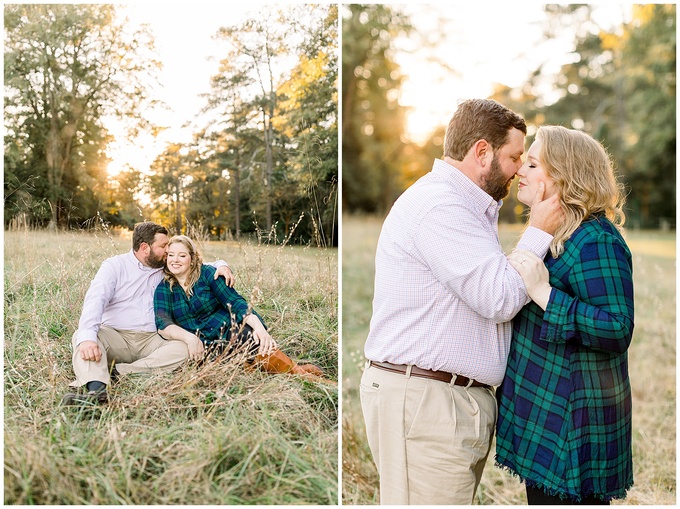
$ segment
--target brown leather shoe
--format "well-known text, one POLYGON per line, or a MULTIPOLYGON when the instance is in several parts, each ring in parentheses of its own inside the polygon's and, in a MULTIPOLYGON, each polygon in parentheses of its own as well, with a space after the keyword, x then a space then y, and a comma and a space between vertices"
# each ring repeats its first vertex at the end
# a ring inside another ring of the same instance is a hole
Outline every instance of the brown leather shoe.
POLYGON ((292 373, 297 374, 312 374, 319 377, 323 377, 324 373, 322 369, 317 366, 313 364, 297 364, 292 371, 292 373))
POLYGON ((324 372, 317 366, 313 364, 308 364, 298 365, 280 350, 276 349, 272 354, 265 356, 257 355, 255 364, 260 366, 265 371, 273 373, 288 373, 300 376, 309 380, 326 382, 337 385, 337 383, 323 378, 324 372))

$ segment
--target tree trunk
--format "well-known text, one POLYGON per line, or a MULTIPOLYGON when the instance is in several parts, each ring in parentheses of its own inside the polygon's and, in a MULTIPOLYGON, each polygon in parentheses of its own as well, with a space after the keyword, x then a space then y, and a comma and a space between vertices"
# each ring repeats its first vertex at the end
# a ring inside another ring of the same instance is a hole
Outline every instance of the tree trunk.
POLYGON ((232 179, 232 189, 234 208, 234 217, 235 229, 234 227, 236 241, 240 239, 240 174, 242 170, 241 163, 240 153, 238 154, 236 168, 231 171, 232 179))
POLYGON ((264 124, 264 134, 266 157, 266 179, 267 183, 266 188, 266 226, 268 233, 271 229, 272 225, 272 190, 273 168, 272 141, 271 115, 267 121, 267 114, 263 110, 264 124))

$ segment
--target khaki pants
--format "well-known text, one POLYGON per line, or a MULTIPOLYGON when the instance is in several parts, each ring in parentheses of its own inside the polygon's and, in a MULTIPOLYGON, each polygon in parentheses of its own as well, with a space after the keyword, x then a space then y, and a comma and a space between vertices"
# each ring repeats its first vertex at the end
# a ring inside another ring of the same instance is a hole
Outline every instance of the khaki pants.
POLYGON ((491 445, 497 414, 496 402, 493 388, 472 387, 467 388, 434 380, 388 372, 367 364, 360 385, 361 401, 370 448, 380 476, 380 504, 396 505, 400 504, 423 505, 440 504, 459 505, 472 503, 491 445))
POLYGON ((188 350, 186 344, 181 341, 173 340, 166 340, 156 333, 118 330, 105 326, 101 326, 98 334, 97 343, 102 353, 102 357, 99 362, 83 360, 80 355, 80 347, 75 344, 78 331, 74 333, 72 340, 73 352, 73 367, 77 380, 70 384, 71 387, 80 387, 90 381, 98 380, 108 385, 110 381, 109 367, 111 363, 115 361, 116 370, 121 374, 150 372, 155 370, 170 371, 178 367, 188 359, 188 350))

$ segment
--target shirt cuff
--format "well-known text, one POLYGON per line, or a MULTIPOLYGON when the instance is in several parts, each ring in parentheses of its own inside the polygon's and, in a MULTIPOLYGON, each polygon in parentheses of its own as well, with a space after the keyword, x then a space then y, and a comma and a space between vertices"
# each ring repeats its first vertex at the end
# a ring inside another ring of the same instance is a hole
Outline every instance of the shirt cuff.
POLYGON ((572 307, 574 299, 564 292, 553 287, 551 293, 543 318, 543 322, 540 337, 544 341, 561 343, 567 341, 567 334, 569 326, 569 311, 572 307))
POLYGON ((523 249, 528 250, 536 254, 539 258, 544 259, 549 249, 551 243, 553 239, 553 235, 533 226, 529 226, 520 239, 515 249, 523 249))
POLYGON ((76 347, 85 341, 92 341, 97 342, 98 339, 96 331, 84 331, 79 329, 77 335, 75 343, 76 347))

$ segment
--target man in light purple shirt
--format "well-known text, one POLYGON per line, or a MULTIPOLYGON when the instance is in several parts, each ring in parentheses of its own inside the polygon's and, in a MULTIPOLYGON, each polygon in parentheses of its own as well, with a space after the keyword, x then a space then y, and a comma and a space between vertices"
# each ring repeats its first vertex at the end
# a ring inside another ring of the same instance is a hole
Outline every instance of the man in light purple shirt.
MULTIPOLYGON (((529 300, 522 279, 508 262, 499 242, 497 229, 499 209, 522 162, 526 124, 522 118, 493 100, 468 100, 460 104, 447 129, 443 160, 436 160, 431 172, 419 179, 395 202, 383 225, 376 253, 373 313, 364 352, 368 360, 359 386, 369 445, 380 476, 381 504, 472 504, 491 445, 497 410, 493 387, 503 380, 511 336, 511 319, 529 300)), ((544 200, 541 192, 518 246, 544 258, 562 215, 556 197, 544 200)))
MULTIPOLYGON (((169 239, 167 228, 152 222, 144 222, 136 225, 133 234, 133 246, 131 251, 105 260, 94 278, 86 295, 78 327, 72 338, 73 352, 73 366, 77 379, 69 386, 78 388, 84 387, 85 391, 68 393, 62 400, 62 404, 95 404, 108 402, 107 386, 111 379, 111 368, 118 374, 151 372, 155 370, 168 371, 176 368, 188 359, 188 349, 184 342, 177 340, 166 340, 158 335, 155 323, 153 300, 155 289, 162 279, 169 239)), ((233 285, 234 279, 231 271, 224 261, 216 261, 213 265, 219 267, 215 277, 224 276, 229 286, 233 285)))

